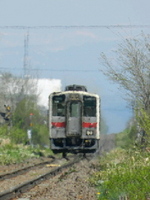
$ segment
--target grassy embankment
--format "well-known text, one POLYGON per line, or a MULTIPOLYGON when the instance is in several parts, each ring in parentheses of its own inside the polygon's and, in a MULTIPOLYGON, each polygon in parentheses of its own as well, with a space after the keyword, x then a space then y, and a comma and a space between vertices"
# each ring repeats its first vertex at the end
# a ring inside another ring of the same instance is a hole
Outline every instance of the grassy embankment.
POLYGON ((99 200, 115 200, 119 199, 138 200, 146 200, 150 199, 150 148, 148 147, 145 149, 141 149, 133 146, 128 148, 124 143, 125 148, 117 148, 106 154, 100 157, 99 164, 98 168, 99 168, 98 172, 91 177, 90 181, 93 185, 97 187, 98 191, 97 195, 99 200))
POLYGON ((2 126, 4 127, 0 127, 0 165, 6 165, 10 164, 23 162, 25 160, 29 159, 29 158, 52 155, 52 153, 50 149, 48 149, 38 146, 37 145, 33 147, 30 145, 23 145, 25 144, 21 141, 26 141, 24 138, 25 132, 24 134, 21 130, 15 129, 14 130, 12 129, 9 133, 7 126, 2 126))

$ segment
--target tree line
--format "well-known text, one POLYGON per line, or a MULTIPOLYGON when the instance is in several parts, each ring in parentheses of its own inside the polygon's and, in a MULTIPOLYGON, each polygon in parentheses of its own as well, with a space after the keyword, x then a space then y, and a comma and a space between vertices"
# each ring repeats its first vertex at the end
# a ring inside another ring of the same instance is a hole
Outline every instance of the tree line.
POLYGON ((124 95, 123 97, 127 102, 130 107, 133 111, 133 118, 130 124, 130 128, 131 132, 129 137, 134 138, 138 137, 140 142, 141 143, 148 142, 150 135, 150 35, 146 35, 142 33, 138 36, 133 38, 131 37, 123 40, 118 46, 117 50, 112 52, 111 58, 107 55, 105 53, 101 53, 100 58, 103 61, 104 65, 103 69, 100 69, 102 73, 108 77, 111 81, 118 84, 120 90, 122 90, 124 95), (131 126, 132 123, 132 127, 131 126))
POLYGON ((5 134, 10 134, 11 138, 17 143, 28 143, 28 137, 27 132, 28 130, 32 130, 32 139, 35 144, 39 144, 44 145, 47 143, 48 135, 48 131, 46 126, 47 116, 47 109, 38 105, 39 95, 37 91, 37 81, 39 80, 29 77, 31 76, 20 77, 13 75, 10 73, 1 73, 0 78, 0 113, 5 113, 4 120, 2 120, 3 116, 1 114, 1 127, 7 125, 5 126, 9 126, 9 131, 5 134), (6 116, 8 113, 11 115, 9 120, 6 120, 6 116), (7 111, 7 107, 11 108, 9 109, 11 110, 7 111))

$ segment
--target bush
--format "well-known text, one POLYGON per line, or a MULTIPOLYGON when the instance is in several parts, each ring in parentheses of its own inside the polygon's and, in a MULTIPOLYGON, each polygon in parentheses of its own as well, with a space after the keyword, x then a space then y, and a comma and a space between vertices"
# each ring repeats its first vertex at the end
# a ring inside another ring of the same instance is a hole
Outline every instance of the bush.
POLYGON ((7 125, 2 125, 4 126, 0 126, 0 137, 8 137, 9 132, 8 127, 7 125))
POLYGON ((117 149, 108 154, 100 159, 100 165, 101 171, 94 174, 91 180, 91 182, 97 186, 99 191, 99 199, 102 200, 110 199, 111 200, 116 200, 120 198, 118 197, 127 197, 128 199, 137 200, 145 200, 149 196, 150 198, 149 184, 150 186, 150 175, 149 170, 150 166, 149 161, 150 161, 148 152, 133 151, 131 150, 126 151, 121 149, 117 149))
POLYGON ((43 146, 49 146, 49 139, 48 130, 46 126, 47 125, 37 125, 33 127, 32 132, 32 140, 33 144, 43 146))
POLYGON ((9 136, 12 143, 17 144, 26 144, 28 140, 26 131, 23 130, 16 127, 12 127, 10 130, 10 132, 9 136))
POLYGON ((3 165, 9 164, 22 162, 23 161, 28 158, 34 157, 38 157, 33 153, 33 149, 28 148, 24 148, 24 147, 20 145, 21 146, 17 146, 13 144, 6 144, 5 146, 1 146, 0 149, 0 164, 3 165))
POLYGON ((118 134, 116 134, 116 146, 119 147, 124 148, 128 148, 130 146, 131 142, 129 138, 129 136, 128 131, 123 131, 125 132, 122 132, 118 134))
POLYGON ((116 146, 119 147, 126 149, 128 149, 132 147, 134 144, 135 146, 135 142, 137 131, 135 127, 136 126, 133 126, 129 129, 125 129, 123 132, 116 134, 116 146))

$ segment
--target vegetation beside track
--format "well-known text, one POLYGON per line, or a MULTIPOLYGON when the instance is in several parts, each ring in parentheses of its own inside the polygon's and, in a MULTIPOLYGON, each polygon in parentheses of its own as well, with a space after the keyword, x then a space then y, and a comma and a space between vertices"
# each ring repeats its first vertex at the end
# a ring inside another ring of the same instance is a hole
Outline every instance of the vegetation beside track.
POLYGON ((38 145, 32 145, 26 144, 22 141, 28 141, 24 139, 26 138, 26 134, 23 130, 14 128, 14 127, 9 130, 8 132, 8 127, 6 126, 1 126, 0 129, 0 165, 5 165, 23 162, 25 160, 32 158, 37 158, 43 156, 48 156, 53 154, 51 150, 42 146, 38 145))
POLYGON ((122 199, 141 200, 147 200, 150 196, 150 192, 149 188, 150 184, 150 171, 149 173, 150 165, 150 153, 148 148, 144 150, 136 149, 130 149, 126 150, 126 149, 117 148, 108 153, 107 153, 101 157, 100 156, 99 165, 99 171, 94 174, 93 175, 90 179, 91 184, 92 184, 98 188, 98 199, 103 200, 118 200, 122 198, 122 199))
POLYGON ((17 145, 10 143, 0 147, 0 165, 6 165, 11 164, 18 163, 22 162, 31 158, 38 158, 42 156, 47 156, 52 154, 52 152, 48 149, 43 149, 36 147, 27 146, 21 145, 17 145))
POLYGON ((149 79, 150 75, 149 70, 150 70, 149 59, 149 51, 150 35, 143 34, 136 36, 138 37, 123 40, 118 46, 118 50, 114 51, 115 55, 115 61, 113 62, 111 56, 110 58, 102 52, 100 59, 104 62, 104 67, 101 71, 113 82, 118 84, 119 88, 123 91, 124 96, 133 113, 133 117, 130 121, 126 130, 120 134, 116 134, 116 145, 121 148, 115 150, 104 156, 100 159, 100 171, 92 177, 92 182, 99 187, 99 200, 105 199, 118 200, 116 199, 146 200, 150 199, 150 174, 149 170, 150 164, 150 100, 150 83, 149 79), (134 148, 135 143, 136 147, 134 148))

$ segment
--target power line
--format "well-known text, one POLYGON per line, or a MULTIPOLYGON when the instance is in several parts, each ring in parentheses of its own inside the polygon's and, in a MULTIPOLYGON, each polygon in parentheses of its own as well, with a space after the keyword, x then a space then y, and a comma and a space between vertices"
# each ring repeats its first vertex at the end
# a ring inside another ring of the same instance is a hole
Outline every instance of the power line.
POLYGON ((122 28, 150 28, 150 25, 138 25, 134 24, 136 25, 64 25, 48 26, 0 26, 0 29, 16 29, 20 30, 29 29, 27 30, 32 29, 100 29, 111 28, 115 29, 122 28))
MULTIPOLYGON (((100 70, 96 69, 98 70, 94 69, 96 70, 86 69, 72 69, 74 70, 66 69, 55 69, 41 68, 43 69, 39 68, 41 69, 35 68, 31 69, 33 68, 29 69, 29 71, 45 71, 60 72, 97 72, 100 70)), ((0 70, 22 70, 22 68, 0 68, 0 70)))

